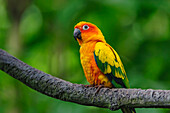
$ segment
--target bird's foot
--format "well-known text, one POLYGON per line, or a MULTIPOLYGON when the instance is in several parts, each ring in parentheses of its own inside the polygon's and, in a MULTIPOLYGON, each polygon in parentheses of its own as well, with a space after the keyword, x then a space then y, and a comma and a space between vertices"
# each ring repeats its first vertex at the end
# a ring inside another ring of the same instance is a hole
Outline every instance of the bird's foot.
POLYGON ((84 85, 86 88, 93 87, 95 86, 93 85, 84 85))
POLYGON ((86 88, 93 87, 97 88, 94 94, 96 95, 100 90, 100 89, 104 87, 104 85, 84 85, 86 88))
POLYGON ((96 94, 100 91, 100 89, 104 87, 104 85, 98 85, 94 87, 98 89, 95 91, 95 95, 96 94))

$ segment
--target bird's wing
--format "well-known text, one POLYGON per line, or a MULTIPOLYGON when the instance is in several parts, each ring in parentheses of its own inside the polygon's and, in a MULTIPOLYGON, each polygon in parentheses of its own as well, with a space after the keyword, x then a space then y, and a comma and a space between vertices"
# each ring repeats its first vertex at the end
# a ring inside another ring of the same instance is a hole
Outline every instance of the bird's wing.
POLYGON ((106 75, 113 85, 114 87, 123 88, 121 87, 125 88, 129 88, 129 82, 125 72, 124 67, 120 59, 120 58, 115 50, 108 44, 102 42, 98 42, 97 44, 96 42, 94 53, 94 57, 97 65, 100 70, 106 75))

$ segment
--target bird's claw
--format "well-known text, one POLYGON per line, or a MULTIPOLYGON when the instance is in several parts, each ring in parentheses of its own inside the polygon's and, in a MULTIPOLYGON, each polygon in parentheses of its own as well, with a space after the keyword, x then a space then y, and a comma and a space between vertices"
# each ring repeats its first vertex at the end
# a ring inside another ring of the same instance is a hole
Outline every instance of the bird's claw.
POLYGON ((84 85, 86 88, 93 87, 95 86, 93 85, 84 85))
POLYGON ((95 95, 96 94, 100 91, 100 89, 104 87, 104 85, 98 85, 94 87, 98 89, 95 91, 95 95))

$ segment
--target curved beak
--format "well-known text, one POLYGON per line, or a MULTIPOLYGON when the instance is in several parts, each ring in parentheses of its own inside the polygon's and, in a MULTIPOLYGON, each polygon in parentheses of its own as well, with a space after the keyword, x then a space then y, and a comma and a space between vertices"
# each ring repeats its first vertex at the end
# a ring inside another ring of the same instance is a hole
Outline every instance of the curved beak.
POLYGON ((77 28, 75 28, 74 31, 73 35, 74 35, 75 40, 77 40, 77 38, 81 40, 82 39, 81 35, 81 31, 77 28))

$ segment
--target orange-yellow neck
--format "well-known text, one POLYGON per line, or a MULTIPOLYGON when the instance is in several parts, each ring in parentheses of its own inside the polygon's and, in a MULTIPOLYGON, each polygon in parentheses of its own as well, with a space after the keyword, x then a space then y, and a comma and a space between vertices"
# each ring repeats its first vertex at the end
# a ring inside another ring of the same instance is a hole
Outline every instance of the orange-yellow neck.
POLYGON ((92 53, 94 52, 94 48, 96 43, 98 42, 94 41, 93 42, 83 43, 81 44, 80 51, 81 54, 92 53))
POLYGON ((77 39, 78 42, 80 46, 81 46, 87 43, 91 43, 96 42, 94 43, 99 42, 106 42, 103 35, 101 34, 97 34, 99 35, 86 36, 82 36, 82 39, 77 39))

